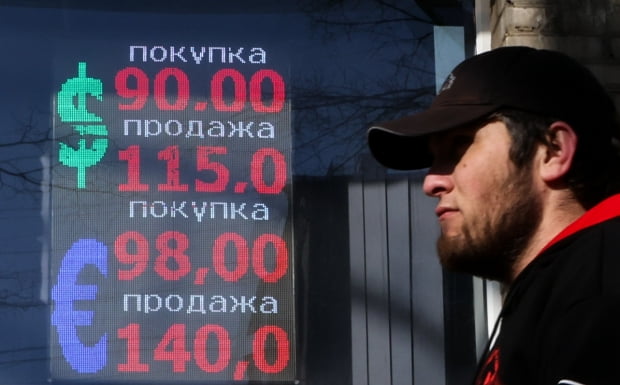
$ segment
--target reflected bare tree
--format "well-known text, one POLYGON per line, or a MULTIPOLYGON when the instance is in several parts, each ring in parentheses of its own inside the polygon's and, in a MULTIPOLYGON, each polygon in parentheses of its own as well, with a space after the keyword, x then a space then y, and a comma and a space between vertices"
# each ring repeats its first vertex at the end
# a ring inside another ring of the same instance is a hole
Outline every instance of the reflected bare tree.
POLYGON ((0 189, 5 200, 15 194, 34 193, 41 193, 42 170, 43 172, 40 156, 46 152, 52 141, 51 132, 48 121, 49 112, 31 111, 24 117, 14 117, 15 124, 5 128, 3 133, 0 137, 0 189))
MULTIPOLYGON (((323 75, 307 74, 293 81, 296 145, 296 171, 303 173, 307 170, 315 175, 356 173, 359 166, 360 158, 366 151, 365 130, 371 123, 394 118, 406 112, 415 111, 427 106, 434 94, 433 51, 432 31, 433 25, 442 23, 436 11, 429 15, 426 2, 383 0, 347 2, 340 0, 320 0, 306 3, 303 8, 311 20, 314 31, 324 42, 329 64, 333 66, 331 72, 321 71, 323 75), (349 65, 345 67, 334 57, 330 57, 330 46, 338 54, 345 54, 357 56, 356 60, 363 61, 364 68, 349 65), (368 37, 366 45, 358 45, 360 37, 368 37)), ((441 2, 453 6, 460 2, 453 0, 441 2)))

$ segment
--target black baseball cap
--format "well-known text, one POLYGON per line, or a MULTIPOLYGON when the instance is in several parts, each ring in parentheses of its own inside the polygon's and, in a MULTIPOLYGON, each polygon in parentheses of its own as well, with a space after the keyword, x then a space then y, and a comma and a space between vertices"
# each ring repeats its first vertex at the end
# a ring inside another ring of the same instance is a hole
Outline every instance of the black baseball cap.
POLYGON ((469 125, 482 120, 494 112, 504 109, 514 109, 565 121, 573 126, 578 136, 592 134, 603 137, 609 141, 618 134, 610 131, 616 116, 614 103, 603 87, 589 70, 567 55, 555 51, 516 46, 498 48, 472 57, 462 62, 448 75, 437 96, 427 110, 395 120, 376 124, 369 129, 367 138, 372 155, 384 166, 401 170, 428 168, 432 160, 427 147, 427 138, 431 134, 469 125))

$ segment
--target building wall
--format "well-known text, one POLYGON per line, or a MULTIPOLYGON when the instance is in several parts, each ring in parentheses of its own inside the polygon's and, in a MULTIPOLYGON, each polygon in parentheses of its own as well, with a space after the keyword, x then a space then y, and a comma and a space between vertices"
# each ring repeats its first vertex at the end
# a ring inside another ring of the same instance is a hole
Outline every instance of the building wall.
POLYGON ((620 111, 620 0, 490 0, 490 22, 491 44, 493 48, 502 46, 525 45, 540 48, 556 49, 574 57, 592 70, 614 98, 620 111))

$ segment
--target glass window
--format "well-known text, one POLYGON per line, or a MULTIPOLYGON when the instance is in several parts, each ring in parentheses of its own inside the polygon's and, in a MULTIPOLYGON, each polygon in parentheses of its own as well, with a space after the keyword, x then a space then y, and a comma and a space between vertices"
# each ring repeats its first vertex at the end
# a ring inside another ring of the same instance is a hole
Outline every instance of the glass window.
POLYGON ((322 384, 457 384, 467 379, 475 361, 474 298, 471 279, 442 273, 433 254, 434 223, 428 220, 430 203, 420 192, 421 172, 395 173, 380 168, 366 150, 365 131, 370 124, 425 107, 454 63, 469 53, 473 1, 233 1, 225 2, 103 1, 3 1, 0 6, 1 87, 0 98, 0 216, 3 244, 0 257, 0 384, 203 384, 207 383, 322 384))

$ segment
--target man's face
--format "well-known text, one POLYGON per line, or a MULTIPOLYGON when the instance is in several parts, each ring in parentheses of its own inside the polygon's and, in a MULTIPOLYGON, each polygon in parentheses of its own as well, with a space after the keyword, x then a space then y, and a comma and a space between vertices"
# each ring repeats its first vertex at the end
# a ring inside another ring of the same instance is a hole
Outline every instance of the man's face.
POLYGON ((497 120, 480 126, 458 129, 436 135, 430 138, 430 149, 434 159, 423 186, 426 194, 439 199, 436 211, 441 229, 441 234, 437 244, 439 257, 443 266, 450 270, 464 272, 506 283, 511 279, 515 262, 528 244, 540 223, 542 214, 541 201, 535 190, 532 167, 518 170, 509 158, 511 139, 505 124, 497 120))

